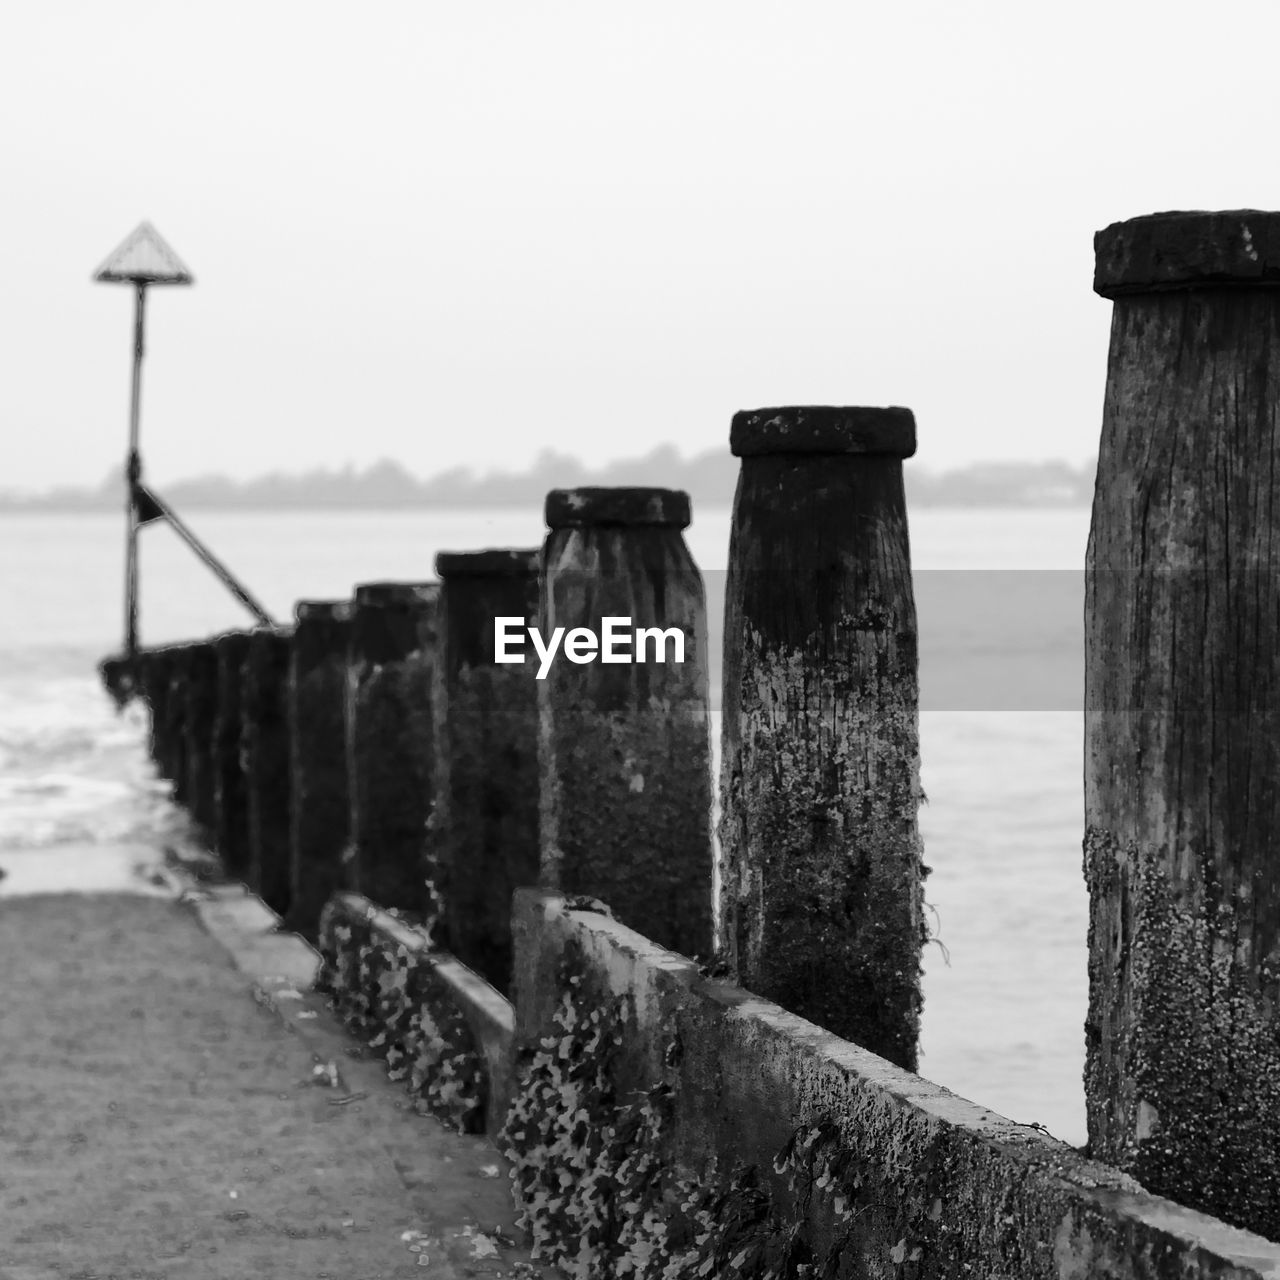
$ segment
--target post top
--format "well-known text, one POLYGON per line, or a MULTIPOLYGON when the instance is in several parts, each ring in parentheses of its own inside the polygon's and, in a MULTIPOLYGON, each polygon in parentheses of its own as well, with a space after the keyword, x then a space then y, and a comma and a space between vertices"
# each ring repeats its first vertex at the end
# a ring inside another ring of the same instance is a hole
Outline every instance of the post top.
POLYGON ((257 625, 248 633, 252 644, 265 644, 277 640, 288 640, 292 635, 294 628, 289 624, 257 625))
POLYGON ((193 640, 185 640, 183 641, 172 641, 147 652, 153 653, 157 656, 169 660, 183 657, 197 642, 193 640))
POLYGON ((916 431, 914 415, 910 409, 899 407, 790 406, 741 411, 733 416, 729 443, 732 454, 739 457, 788 454, 842 455, 846 454, 879 455, 907 458, 916 453, 916 431))
POLYGON ((218 634, 213 639, 216 648, 233 653, 238 649, 246 649, 250 641, 250 633, 246 631, 234 630, 218 634))
POLYGON ((464 552, 441 552, 437 554, 435 562, 436 573, 442 578, 464 576, 522 576, 536 573, 539 567, 540 551, 536 549, 517 549, 503 548, 464 552))
POLYGON ((439 592, 439 582, 377 582, 356 585, 354 596, 356 608, 403 606, 423 607, 436 602, 439 592))
POLYGON ((549 491, 546 501, 545 520, 550 529, 609 526, 662 526, 683 529, 692 521, 689 495, 684 491, 659 488, 596 487, 549 491))
POLYGON ((1112 224, 1095 234, 1095 292, 1107 298, 1180 289, 1249 286, 1280 286, 1280 213, 1247 209, 1224 211, 1171 211, 1147 215, 1112 224))
POLYGON ((298 622, 313 621, 346 621, 350 619, 352 611, 351 600, 299 600, 295 607, 295 617, 298 622))

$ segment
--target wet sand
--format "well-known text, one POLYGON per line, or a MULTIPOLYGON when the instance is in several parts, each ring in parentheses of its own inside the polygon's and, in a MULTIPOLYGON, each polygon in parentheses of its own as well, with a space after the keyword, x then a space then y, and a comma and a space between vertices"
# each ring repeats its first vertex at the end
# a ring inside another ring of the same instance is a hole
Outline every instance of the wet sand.
POLYGON ((62 844, 55 848, 7 849, 0 855, 0 898, 69 892, 84 893, 123 893, 172 898, 175 892, 174 882, 164 876, 162 856, 152 846, 141 843, 121 843, 108 845, 62 844))

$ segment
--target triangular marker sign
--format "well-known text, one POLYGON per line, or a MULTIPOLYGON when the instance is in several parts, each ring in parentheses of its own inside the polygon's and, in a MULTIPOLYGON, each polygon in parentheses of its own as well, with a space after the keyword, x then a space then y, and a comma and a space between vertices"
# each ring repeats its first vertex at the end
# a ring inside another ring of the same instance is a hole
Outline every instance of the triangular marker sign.
POLYGON ((173 250, 149 222, 144 221, 113 251, 93 275, 93 280, 99 282, 127 282, 151 284, 177 284, 188 285, 194 282, 193 275, 173 250))
POLYGON ((134 484, 132 491, 133 507, 137 524, 141 526, 158 519, 165 518, 166 513, 163 507, 153 494, 143 484, 134 484))

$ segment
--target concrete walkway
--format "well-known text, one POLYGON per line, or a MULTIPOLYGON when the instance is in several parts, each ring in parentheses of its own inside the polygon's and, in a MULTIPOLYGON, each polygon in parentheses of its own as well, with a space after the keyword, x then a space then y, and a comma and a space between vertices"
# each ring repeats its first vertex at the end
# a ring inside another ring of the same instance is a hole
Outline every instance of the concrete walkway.
POLYGON ((198 903, 116 893, 0 898, 0 1280, 61 1276, 76 1280, 247 1280, 258 1275, 288 1280, 372 1280, 392 1277, 543 1276, 518 1246, 505 1164, 485 1139, 463 1137, 412 1111, 405 1093, 337 1024, 318 997, 305 991, 315 957, 298 939, 274 932, 275 919, 237 885, 198 903))

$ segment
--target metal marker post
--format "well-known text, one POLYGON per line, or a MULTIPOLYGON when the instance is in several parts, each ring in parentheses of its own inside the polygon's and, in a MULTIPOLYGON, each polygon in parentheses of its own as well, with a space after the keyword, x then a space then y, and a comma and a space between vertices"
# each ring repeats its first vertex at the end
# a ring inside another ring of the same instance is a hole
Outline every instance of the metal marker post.
POLYGON ((131 389, 129 450, 126 468, 126 513, 127 535, 126 568, 126 655, 130 662, 134 659, 137 648, 137 536, 138 523, 135 517, 135 490, 142 476, 139 449, 139 413, 142 357, 144 353, 144 338, 146 285, 138 281, 135 296, 134 352, 131 389))
POLYGON ((135 291, 134 351, 131 393, 129 451, 127 455, 125 633, 124 665, 131 672, 137 655, 138 588, 137 529, 153 520, 163 519, 253 616, 259 625, 273 626, 271 617, 236 578, 192 532, 154 491, 143 485, 139 438, 141 370, 144 348, 146 286, 153 284, 193 284, 195 278, 154 228, 144 221, 108 258, 94 274, 94 281, 133 284, 135 291))
POLYGON ((191 285, 195 278, 150 223, 144 221, 122 242, 93 275, 94 282, 129 283, 135 288, 135 313, 130 414, 130 436, 126 467, 126 545, 125 658, 131 665, 137 654, 137 531, 140 524, 138 505, 141 474, 139 435, 141 368, 145 345, 144 340, 146 288, 150 284, 191 285))

